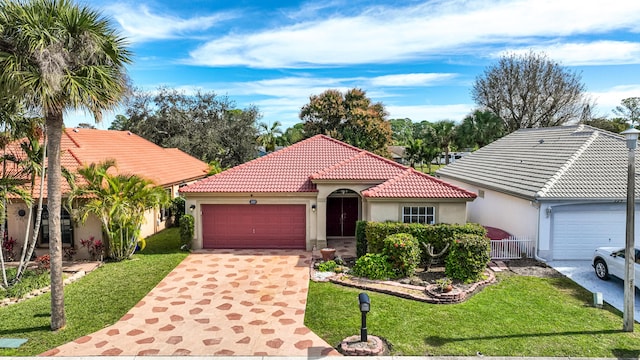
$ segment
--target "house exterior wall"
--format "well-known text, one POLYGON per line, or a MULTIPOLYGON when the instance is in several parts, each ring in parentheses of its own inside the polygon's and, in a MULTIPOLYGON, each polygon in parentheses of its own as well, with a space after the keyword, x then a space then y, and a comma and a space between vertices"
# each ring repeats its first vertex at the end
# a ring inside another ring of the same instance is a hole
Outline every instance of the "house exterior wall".
POLYGON ((469 222, 478 223, 482 225, 494 227, 502 229, 518 237, 527 237, 531 239, 536 240, 538 236, 538 216, 540 207, 538 203, 528 200, 509 195, 497 191, 482 188, 463 182, 443 177, 444 180, 452 184, 478 194, 477 198, 467 206, 467 218, 469 222))
POLYGON ((434 202, 427 199, 421 200, 404 200, 400 199, 392 200, 374 200, 368 199, 368 213, 364 220, 380 222, 391 221, 402 221, 402 208, 405 206, 426 206, 435 208, 435 223, 457 223, 462 224, 466 223, 466 212, 467 202, 434 202))

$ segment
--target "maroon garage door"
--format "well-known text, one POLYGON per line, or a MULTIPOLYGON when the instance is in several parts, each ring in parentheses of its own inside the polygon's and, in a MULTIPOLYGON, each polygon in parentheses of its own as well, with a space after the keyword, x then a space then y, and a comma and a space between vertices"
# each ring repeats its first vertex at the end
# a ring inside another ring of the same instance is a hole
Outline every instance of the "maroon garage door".
POLYGON ((305 205, 202 205, 203 233, 203 248, 245 248, 306 249, 306 218, 305 205))

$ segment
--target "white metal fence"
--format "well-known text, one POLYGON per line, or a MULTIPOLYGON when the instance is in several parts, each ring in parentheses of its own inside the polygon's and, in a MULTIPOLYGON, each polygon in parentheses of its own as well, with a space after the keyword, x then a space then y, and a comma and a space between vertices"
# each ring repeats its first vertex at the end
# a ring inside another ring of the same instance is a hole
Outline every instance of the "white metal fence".
POLYGON ((491 259, 499 260, 529 258, 534 257, 534 242, 528 238, 508 237, 510 238, 499 240, 491 240, 491 259))

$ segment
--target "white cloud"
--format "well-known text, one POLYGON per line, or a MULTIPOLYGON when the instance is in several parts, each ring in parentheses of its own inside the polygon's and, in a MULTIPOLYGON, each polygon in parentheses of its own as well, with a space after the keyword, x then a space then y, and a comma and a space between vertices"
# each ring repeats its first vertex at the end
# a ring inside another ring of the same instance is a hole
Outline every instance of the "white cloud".
POLYGON ((249 66, 259 68, 298 67, 374 63, 386 63, 411 59, 456 54, 491 45, 517 44, 522 41, 546 43, 551 39, 584 34, 602 34, 619 29, 639 31, 640 15, 640 1, 609 1, 605 7, 600 0, 568 1, 543 0, 495 1, 435 0, 408 7, 372 7, 355 16, 333 16, 277 28, 241 34, 230 34, 210 41, 191 52, 189 62, 193 64, 213 66, 249 66))
POLYGON ((611 110, 620 104, 622 99, 640 96, 640 84, 629 84, 627 85, 620 85, 598 92, 590 92, 588 93, 597 103, 596 115, 610 117, 614 116, 611 110))
POLYGON ((419 86, 430 86, 454 78, 457 74, 443 73, 411 73, 409 74, 399 74, 379 76, 370 79, 369 83, 374 86, 382 86, 403 87, 412 86, 410 87, 419 86))
POLYGON ((598 65, 640 64, 640 43, 624 41, 597 41, 588 43, 557 43, 549 45, 541 45, 525 48, 518 48, 507 50, 492 54, 492 57, 498 57, 508 53, 524 54, 532 50, 538 52, 544 52, 553 60, 558 61, 567 66, 598 65))
POLYGON ((169 39, 196 33, 206 30, 216 25, 220 22, 235 17, 232 13, 222 13, 206 16, 198 16, 191 18, 185 19, 170 15, 153 13, 147 6, 143 5, 134 8, 127 4, 121 3, 116 3, 105 7, 106 13, 110 13, 123 30, 123 34, 130 42, 141 42, 154 40, 169 39))

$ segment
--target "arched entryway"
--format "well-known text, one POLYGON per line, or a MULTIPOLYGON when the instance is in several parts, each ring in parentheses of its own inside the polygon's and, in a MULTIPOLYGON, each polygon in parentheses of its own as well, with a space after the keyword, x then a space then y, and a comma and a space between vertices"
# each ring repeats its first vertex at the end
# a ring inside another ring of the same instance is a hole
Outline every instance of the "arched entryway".
POLYGON ((355 237, 355 232, 356 223, 360 218, 360 196, 355 192, 348 189, 339 189, 330 194, 327 198, 326 231, 327 237, 355 237))

